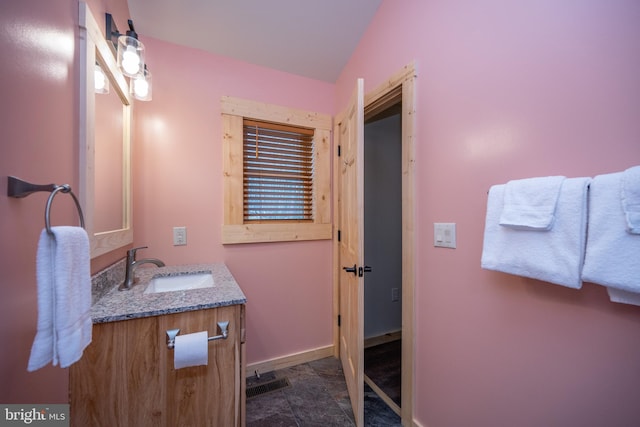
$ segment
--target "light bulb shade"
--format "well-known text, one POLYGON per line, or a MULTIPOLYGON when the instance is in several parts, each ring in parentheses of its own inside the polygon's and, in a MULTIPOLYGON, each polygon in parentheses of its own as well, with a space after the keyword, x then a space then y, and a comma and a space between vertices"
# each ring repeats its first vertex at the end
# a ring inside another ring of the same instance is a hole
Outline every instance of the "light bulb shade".
POLYGON ((144 70, 144 59, 145 47, 140 41, 133 37, 123 35, 118 37, 117 58, 117 65, 124 75, 130 77, 136 77, 142 75, 144 70))
POLYGON ((94 83, 95 93, 102 94, 108 94, 110 90, 109 80, 102 69, 99 64, 95 64, 94 71, 94 83))
POLYGON ((150 101, 152 98, 152 76, 149 70, 145 67, 143 75, 132 78, 130 87, 130 91, 133 95, 135 99, 142 101, 150 101))

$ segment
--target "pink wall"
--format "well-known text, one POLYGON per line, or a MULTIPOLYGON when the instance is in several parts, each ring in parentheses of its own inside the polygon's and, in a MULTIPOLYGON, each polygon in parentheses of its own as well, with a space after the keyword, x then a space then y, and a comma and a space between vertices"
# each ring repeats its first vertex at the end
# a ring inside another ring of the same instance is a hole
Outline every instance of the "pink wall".
POLYGON ((462 1, 385 0, 337 83, 337 111, 345 105, 357 77, 363 77, 368 91, 414 59, 418 67, 416 171, 417 239, 415 412, 418 423, 428 427, 489 426, 640 426, 640 339, 640 307, 610 303, 604 288, 587 283, 581 291, 480 269, 480 262, 487 191, 491 185, 512 179, 547 175, 588 176, 621 170, 640 163, 640 25, 640 3, 634 0, 542 1, 516 2, 504 0, 462 1), (457 250, 437 249, 432 246, 432 222, 457 222, 457 250))
MULTIPOLYGON (((148 47, 148 61, 154 76, 154 102, 136 105, 134 216, 135 245, 150 245, 147 255, 158 256, 170 264, 225 261, 248 296, 248 362, 259 361, 331 344, 331 246, 329 241, 222 247, 219 240, 222 216, 220 96, 228 95, 332 114, 335 86, 213 56, 197 50, 179 50, 173 45, 141 37, 148 47), (189 242, 187 247, 171 246, 171 228, 176 225, 187 225, 189 242)), ((25 0, 0 4, 0 35, 3 57, 13 59, 0 62, 2 92, 5 100, 0 126, 3 131, 0 160, 0 188, 6 188, 6 175, 15 175, 39 183, 67 183, 78 189, 78 121, 77 0, 52 3, 25 0)), ((35 256, 47 195, 42 192, 21 200, 0 197, 0 282, 3 289, 0 310, 2 351, 0 355, 0 402, 59 403, 67 401, 68 370, 50 367, 31 373, 25 372, 37 319, 35 271, 35 256)), ((129 10, 125 0, 95 0, 87 2, 100 23, 105 11, 112 12, 121 30, 125 28, 129 10)), ((73 203, 63 197, 54 206, 52 224, 68 224, 77 220, 73 203)), ((92 262, 93 273, 125 256, 125 248, 102 256, 92 262)))
MULTIPOLYGON (((355 77, 364 76, 369 90, 413 59, 418 65, 417 229, 416 418, 423 426, 627 426, 640 424, 640 340, 640 308, 609 303, 604 288, 588 284, 578 291, 479 269, 486 193, 490 185, 514 178, 555 174, 587 176, 620 170, 640 162, 640 80, 637 73, 640 63, 640 5, 635 0, 539 1, 526 3, 492 0, 478 2, 386 0, 335 87, 193 50, 179 51, 174 45, 145 38, 154 79, 154 102, 137 105, 135 145, 135 245, 150 245, 145 254, 173 263, 226 261, 248 296, 248 357, 253 362, 331 344, 331 245, 327 242, 261 244, 223 247, 220 242, 222 215, 219 96, 230 95, 327 113, 339 111, 352 90, 355 77), (431 248, 433 221, 455 221, 458 225, 458 250, 431 248), (188 226, 188 247, 171 246, 171 226, 188 226)), ((0 167, 0 189, 6 187, 6 175, 17 175, 36 182, 67 182, 77 188, 77 1, 49 2, 25 0, 0 3, 0 48, 6 60, 0 62, 3 103, 0 167)), ((47 195, 38 193, 20 201, 0 196, 0 320, 5 326, 0 333, 0 402, 64 403, 67 399, 67 371, 50 367, 28 374, 25 368, 36 325, 35 250, 47 195)), ((90 1, 95 15, 112 10, 121 24, 127 16, 125 0, 90 1)), ((71 201, 60 199, 54 207, 54 223, 72 223, 76 218, 71 201)), ((123 256, 123 251, 106 255, 95 264, 104 266, 123 256)))
MULTIPOLYGON (((64 403, 68 401, 68 373, 66 369, 47 367, 32 373, 25 371, 36 328, 37 312, 35 269, 35 257, 38 238, 44 223, 44 211, 48 194, 36 193, 24 199, 6 198, 6 175, 14 175, 36 183, 69 183, 74 189, 78 189, 78 71, 77 50, 78 2, 74 0, 47 2, 33 0, 0 2, 0 51, 4 59, 0 63, 0 86, 3 99, 0 126, 2 137, 0 144, 0 232, 0 327, 0 385, 0 403, 64 403)), ((56 196, 52 209, 52 224, 77 224, 77 215, 71 197, 56 196)), ((106 8, 123 19, 129 14, 126 0, 89 1, 95 14, 102 17, 106 8)))
POLYGON ((292 75, 140 36, 147 48, 147 61, 153 76, 153 102, 137 103, 135 111, 136 132, 134 144, 134 245, 150 247, 139 255, 158 257, 170 265, 203 262, 225 262, 247 296, 247 357, 249 364, 332 344, 332 328, 331 241, 232 245, 222 246, 221 229, 223 218, 222 167, 222 140, 220 98, 226 95, 323 113, 331 114, 334 103, 334 85, 292 75), (188 246, 172 246, 172 230, 173 226, 187 226, 188 246))

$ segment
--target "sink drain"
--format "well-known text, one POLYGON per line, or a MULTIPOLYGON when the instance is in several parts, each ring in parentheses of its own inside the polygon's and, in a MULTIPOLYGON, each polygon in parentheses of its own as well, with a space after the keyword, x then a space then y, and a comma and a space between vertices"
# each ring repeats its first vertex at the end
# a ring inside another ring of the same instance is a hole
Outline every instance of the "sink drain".
POLYGON ((247 399, 268 393, 286 388, 291 386, 288 378, 284 377, 282 378, 278 378, 274 380, 253 386, 246 389, 246 395, 247 399))

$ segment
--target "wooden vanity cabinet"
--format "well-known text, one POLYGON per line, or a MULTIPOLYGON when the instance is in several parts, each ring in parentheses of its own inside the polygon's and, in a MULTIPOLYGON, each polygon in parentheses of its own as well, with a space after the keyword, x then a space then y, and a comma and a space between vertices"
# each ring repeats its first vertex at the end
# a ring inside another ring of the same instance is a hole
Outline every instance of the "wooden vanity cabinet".
POLYGON ((162 427, 187 426, 199 427, 206 426, 245 426, 244 304, 186 312, 93 325, 92 343, 85 349, 82 359, 70 367, 70 420, 72 426, 158 426, 162 427), (229 338, 208 342, 208 366, 191 367, 174 370, 173 350, 167 348, 166 330, 180 328, 180 335, 207 330, 210 336, 218 335, 217 325, 218 321, 229 321, 229 338))

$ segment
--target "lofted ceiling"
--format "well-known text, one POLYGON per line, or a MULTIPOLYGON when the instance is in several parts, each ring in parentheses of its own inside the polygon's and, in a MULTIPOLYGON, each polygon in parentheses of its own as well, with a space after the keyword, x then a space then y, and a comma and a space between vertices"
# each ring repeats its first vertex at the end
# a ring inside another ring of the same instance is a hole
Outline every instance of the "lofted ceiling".
POLYGON ((145 36, 200 49, 217 54, 326 82, 334 83, 353 52, 376 12, 382 0, 152 0, 128 0, 130 13, 137 33, 143 43, 145 36))

